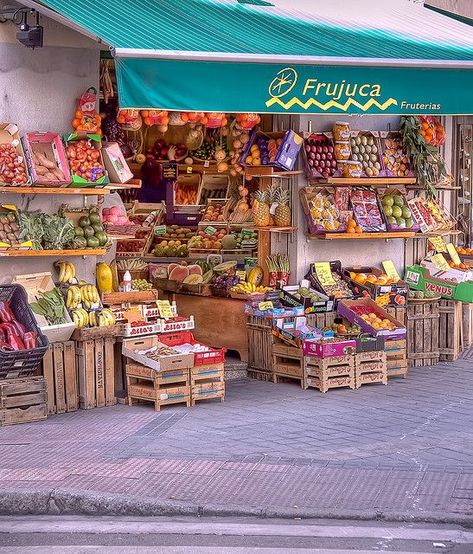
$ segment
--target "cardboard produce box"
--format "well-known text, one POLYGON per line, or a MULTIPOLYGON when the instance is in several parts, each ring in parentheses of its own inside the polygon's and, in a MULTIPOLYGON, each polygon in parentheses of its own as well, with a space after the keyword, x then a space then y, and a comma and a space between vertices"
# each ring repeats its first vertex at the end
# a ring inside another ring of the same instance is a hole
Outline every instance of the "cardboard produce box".
POLYGON ((27 170, 24 152, 20 137, 18 126, 16 124, 8 123, 0 123, 0 145, 11 145, 15 150, 17 154, 17 159, 13 161, 18 162, 18 167, 16 170, 12 170, 14 174, 13 176, 8 174, 8 170, 0 162, 0 186, 25 186, 29 184, 30 180, 27 170))
POLYGON ((432 292, 441 296, 446 299, 453 300, 457 300, 468 303, 473 303, 473 282, 471 281, 457 283, 431 274, 428 268, 417 265, 407 266, 405 272, 405 280, 411 289, 416 290, 432 292))
POLYGON ((129 181, 134 177, 122 152, 118 143, 112 142, 104 142, 102 145, 102 152, 103 160, 109 176, 110 181, 113 183, 125 183, 129 181))
POLYGON ((379 306, 400 307, 405 307, 407 301, 409 286, 403 281, 399 281, 395 283, 385 285, 372 283, 368 281, 361 283, 350 277, 350 273, 359 273, 375 275, 376 277, 380 277, 385 274, 378 268, 374 267, 352 266, 344 269, 344 274, 350 279, 353 284, 355 291, 360 293, 366 296, 366 292, 379 306))
MULTIPOLYGON (((23 286, 26 290, 29 304, 37 302, 40 297, 38 293, 51 291, 55 286, 50 272, 30 274, 16 276, 12 282, 23 286)), ((75 329, 75 326, 66 307, 64 309, 64 317, 67 323, 55 325, 50 325, 44 316, 34 313, 35 318, 42 332, 48 339, 50 343, 59 342, 65 342, 70 339, 75 329)))
POLYGON ((94 134, 81 133, 72 133, 64 138, 66 146, 66 154, 71 171, 71 183, 70 187, 75 188, 102 188, 109 183, 109 178, 105 166, 102 154, 102 147, 101 136, 94 134), (83 140, 89 141, 92 148, 97 151, 95 163, 100 164, 100 168, 96 168, 100 171, 98 178, 88 179, 75 172, 82 171, 80 162, 77 171, 75 167, 80 160, 75 157, 72 151, 76 143, 83 140))
POLYGON ((273 132, 267 133, 260 131, 254 132, 251 137, 241 155, 240 162, 243 165, 252 167, 254 165, 248 161, 251 153, 251 147, 258 142, 258 138, 263 138, 268 141, 272 139, 280 142, 275 153, 274 159, 264 164, 261 158, 261 164, 259 164, 284 170, 293 170, 300 150, 303 144, 303 138, 291 130, 283 132, 273 132))
POLYGON ((48 132, 44 133, 38 132, 31 132, 24 135, 22 139, 24 148, 26 161, 33 185, 37 185, 54 187, 55 186, 61 187, 70 184, 71 180, 71 175, 63 143, 61 137, 56 133, 48 132))

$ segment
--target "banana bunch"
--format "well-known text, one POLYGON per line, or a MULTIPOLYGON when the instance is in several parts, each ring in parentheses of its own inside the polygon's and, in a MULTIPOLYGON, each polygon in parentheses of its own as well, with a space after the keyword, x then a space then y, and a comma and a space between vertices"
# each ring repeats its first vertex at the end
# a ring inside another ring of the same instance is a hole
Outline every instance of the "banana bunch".
POLYGON ((107 308, 105 308, 97 312, 97 323, 99 327, 105 327, 112 326, 116 324, 116 320, 115 316, 111 310, 107 308))
POLYGON ((259 285, 255 285, 254 283, 242 282, 232 287, 231 291, 241 294, 249 294, 257 292, 259 293, 268 292, 274 289, 270 288, 272 287, 267 287, 259 285))
POLYGON ((71 310, 71 315, 74 323, 77 328, 82 328, 86 327, 90 325, 91 315, 92 313, 95 316, 94 312, 88 313, 85 309, 81 308, 71 310))
POLYGON ((76 273, 76 269, 74 265, 70 262, 60 261, 55 264, 59 274, 59 284, 67 284, 75 282, 76 273))
POLYGON ((68 310, 77 309, 81 303, 82 299, 81 290, 80 286, 74 285, 67 288, 66 299, 66 306, 68 310))
POLYGON ((96 286, 86 284, 80 287, 81 301, 84 307, 90 310, 93 304, 96 304, 100 302, 100 297, 96 286))

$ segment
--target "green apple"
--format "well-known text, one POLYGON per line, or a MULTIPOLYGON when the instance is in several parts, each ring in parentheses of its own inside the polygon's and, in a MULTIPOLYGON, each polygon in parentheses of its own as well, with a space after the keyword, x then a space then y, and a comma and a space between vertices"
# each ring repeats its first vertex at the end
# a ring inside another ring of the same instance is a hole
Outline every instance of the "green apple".
POLYGON ((393 196, 389 195, 386 196, 385 195, 382 201, 383 205, 388 206, 393 206, 394 204, 394 200, 393 196))
POLYGON ((387 222, 392 225, 395 224, 397 224, 397 221, 395 217, 389 216, 391 217, 387 217, 387 222))
POLYGON ((398 206, 394 205, 392 209, 392 215, 397 218, 401 218, 402 216, 402 208, 398 206))
POLYGON ((405 222, 406 226, 406 228, 412 228, 414 224, 414 222, 412 218, 406 218, 405 222))
POLYGON ((389 217, 393 215, 393 210, 391 206, 387 206, 385 204, 383 208, 384 214, 388 217, 389 217))
POLYGON ((397 217, 396 220, 396 222, 400 229, 401 228, 405 228, 406 226, 406 220, 401 217, 397 217))
POLYGON ((404 206, 404 200, 403 196, 399 195, 395 195, 393 199, 394 203, 394 205, 402 207, 404 206))
POLYGON ((406 219, 410 219, 412 216, 410 208, 404 207, 402 209, 402 217, 406 219))

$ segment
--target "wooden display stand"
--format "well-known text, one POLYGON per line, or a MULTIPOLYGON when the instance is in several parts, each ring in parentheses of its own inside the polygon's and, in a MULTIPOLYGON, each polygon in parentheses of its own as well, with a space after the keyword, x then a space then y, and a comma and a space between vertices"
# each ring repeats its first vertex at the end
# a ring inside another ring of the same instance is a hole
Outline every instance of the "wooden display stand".
POLYGON ((462 334, 461 339, 462 345, 462 349, 467 349, 473 346, 473 303, 462 303, 462 334))
POLYGON ((305 357, 305 364, 306 386, 315 388, 324 393, 333 388, 348 387, 351 389, 355 389, 355 361, 353 355, 342 356, 325 358, 305 357))
POLYGON ((150 368, 134 362, 128 358, 126 366, 126 374, 128 397, 128 403, 131 407, 134 401, 146 401, 154 403, 155 411, 160 411, 161 407, 167 405, 184 403, 188 408, 191 404, 190 387, 190 374, 188 369, 175 369, 167 371, 158 372, 150 368))
POLYGON ((271 373, 273 364, 272 353, 274 338, 272 331, 272 320, 265 319, 260 317, 253 316, 249 316, 247 320, 248 342, 248 365, 249 375, 253 377, 253 373, 257 379, 259 372, 264 372, 271 373))
POLYGON ((115 353, 114 349, 115 339, 111 338, 89 340, 77 343, 76 351, 77 357, 80 408, 84 409, 88 409, 113 405, 116 403, 115 392, 115 353))
POLYGON ((8 380, 0 381, 0 426, 32 422, 46 419, 48 415, 47 394, 47 387, 46 380, 42 377, 27 377, 8 380))
POLYGON ((408 374, 407 349, 407 340, 389 340, 385 342, 385 347, 387 371, 388 378, 397 376, 401 376, 406 379, 408 374))
POLYGON ((388 378, 386 354, 384 351, 373 351, 371 352, 362 352, 355 355, 355 386, 357 389, 366 384, 377 383, 387 384, 388 378))
POLYGON ((439 311, 440 315, 439 320, 439 345, 440 361, 454 361, 458 358, 461 351, 462 319, 462 302, 442 299, 440 302, 439 311))
POLYGON ((408 362, 410 367, 430 366, 438 364, 440 356, 439 347, 439 321, 440 317, 438 300, 417 302, 411 299, 407 308, 407 328, 408 362))
POLYGON ((181 294, 172 294, 172 300, 176 302, 179 309, 179 315, 188 318, 193 314, 195 322, 194 336, 198 341, 215 348, 225 348, 238 352, 243 363, 248 361, 248 336, 246 326, 246 316, 244 312, 244 301, 220 297, 204 297, 181 294))
POLYGON ((43 375, 47 383, 48 401, 48 414, 71 412, 78 410, 79 406, 78 378, 77 374, 76 343, 73 341, 50 344, 49 348, 44 357, 42 367, 43 375))
POLYGON ((282 379, 299 380, 302 389, 307 389, 304 366, 304 357, 302 349, 297 347, 289 346, 282 342, 278 341, 273 343, 272 355, 273 361, 271 374, 273 383, 278 383, 282 379))

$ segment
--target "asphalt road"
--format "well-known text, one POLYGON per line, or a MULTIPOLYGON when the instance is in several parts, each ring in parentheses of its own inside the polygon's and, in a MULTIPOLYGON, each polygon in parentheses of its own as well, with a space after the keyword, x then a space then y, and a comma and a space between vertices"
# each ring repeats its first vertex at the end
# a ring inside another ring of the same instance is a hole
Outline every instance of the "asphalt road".
POLYGON ((267 520, 244 518, 171 518, 75 517, 24 516, 0 518, 0 554, 60 554, 110 554, 152 554, 185 554, 304 553, 357 554, 376 552, 403 554, 422 553, 438 553, 471 554, 473 550, 473 531, 455 525, 397 524, 327 520, 267 520))

